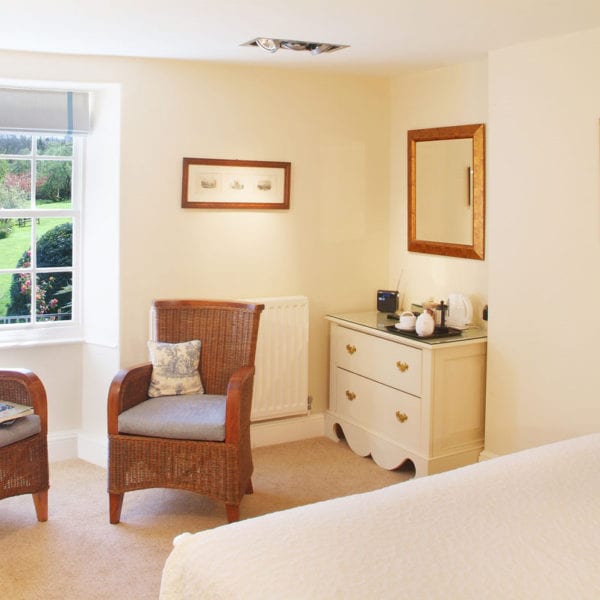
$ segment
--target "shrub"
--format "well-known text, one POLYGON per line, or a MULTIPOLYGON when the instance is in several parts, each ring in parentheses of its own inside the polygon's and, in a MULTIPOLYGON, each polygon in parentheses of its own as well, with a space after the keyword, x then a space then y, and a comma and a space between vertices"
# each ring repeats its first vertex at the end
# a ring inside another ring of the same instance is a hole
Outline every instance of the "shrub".
MULTIPOLYGON (((36 310, 38 314, 45 314, 70 313, 72 296, 71 285, 71 273, 46 273, 38 275, 38 290, 36 296, 36 310)), ((51 229, 40 238, 37 245, 37 267, 47 267, 72 266, 72 223, 65 223, 51 229)), ((11 303, 8 307, 7 315, 29 315, 31 307, 31 287, 33 283, 29 274, 13 274, 10 292, 11 303)), ((17 262, 16 268, 31 266, 31 249, 27 249, 17 262)))
POLYGON ((28 206, 29 202, 29 193, 18 185, 12 186, 8 185, 4 180, 0 185, 0 208, 8 209, 21 208, 28 206))
POLYGON ((4 239, 8 237, 12 231, 12 220, 10 219, 0 219, 0 239, 4 239))

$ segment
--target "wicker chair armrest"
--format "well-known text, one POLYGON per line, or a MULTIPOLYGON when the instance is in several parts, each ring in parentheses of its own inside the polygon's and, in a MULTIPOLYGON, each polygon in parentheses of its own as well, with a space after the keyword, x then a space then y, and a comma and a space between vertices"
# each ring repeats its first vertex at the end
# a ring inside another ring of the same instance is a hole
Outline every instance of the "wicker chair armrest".
POLYGON ((255 366, 246 366, 236 370, 230 378, 227 389, 225 435, 225 441, 228 443, 239 443, 246 429, 250 428, 250 416, 252 405, 252 400, 255 366))
POLYGON ((113 379, 110 386, 108 396, 108 434, 118 434, 118 418, 119 414, 132 407, 148 399, 148 388, 150 383, 152 371, 152 363, 145 363, 132 367, 123 369, 118 372, 113 379))
POLYGON ((4 369, 0 371, 0 399, 2 399, 33 407, 34 411, 40 418, 42 433, 47 434, 47 395, 43 384, 39 377, 29 369, 4 369))

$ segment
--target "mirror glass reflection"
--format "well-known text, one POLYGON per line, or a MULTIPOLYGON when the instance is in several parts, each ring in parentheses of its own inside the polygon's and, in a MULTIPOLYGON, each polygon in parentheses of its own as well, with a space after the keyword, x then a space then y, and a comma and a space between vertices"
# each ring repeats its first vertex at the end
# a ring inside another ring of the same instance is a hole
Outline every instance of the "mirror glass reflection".
POLYGON ((417 203, 417 238, 421 240, 438 241, 457 244, 472 244, 473 238, 472 224, 473 220, 472 199, 472 168, 473 144, 471 139, 424 141, 417 144, 416 171, 417 203))

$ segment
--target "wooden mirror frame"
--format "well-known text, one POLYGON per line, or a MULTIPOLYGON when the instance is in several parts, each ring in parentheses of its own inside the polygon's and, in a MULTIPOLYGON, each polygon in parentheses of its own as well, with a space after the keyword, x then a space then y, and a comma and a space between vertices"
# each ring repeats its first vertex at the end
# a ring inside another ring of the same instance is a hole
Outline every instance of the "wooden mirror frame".
POLYGON ((412 130, 407 131, 408 161, 408 251, 457 257, 484 260, 485 251, 485 124, 474 124, 457 126, 412 130), (438 241, 422 240, 417 239, 417 233, 416 144, 421 141, 430 141, 460 139, 471 138, 473 142, 473 227, 472 245, 461 244, 438 241))

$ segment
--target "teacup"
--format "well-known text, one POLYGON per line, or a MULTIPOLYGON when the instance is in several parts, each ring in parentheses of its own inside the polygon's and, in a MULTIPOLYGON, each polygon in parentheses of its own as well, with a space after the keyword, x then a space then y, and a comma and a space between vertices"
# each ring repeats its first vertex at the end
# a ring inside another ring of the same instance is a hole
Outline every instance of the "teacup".
POLYGON ((416 320, 416 316, 410 311, 403 311, 399 317, 398 328, 407 330, 415 328, 416 320))

